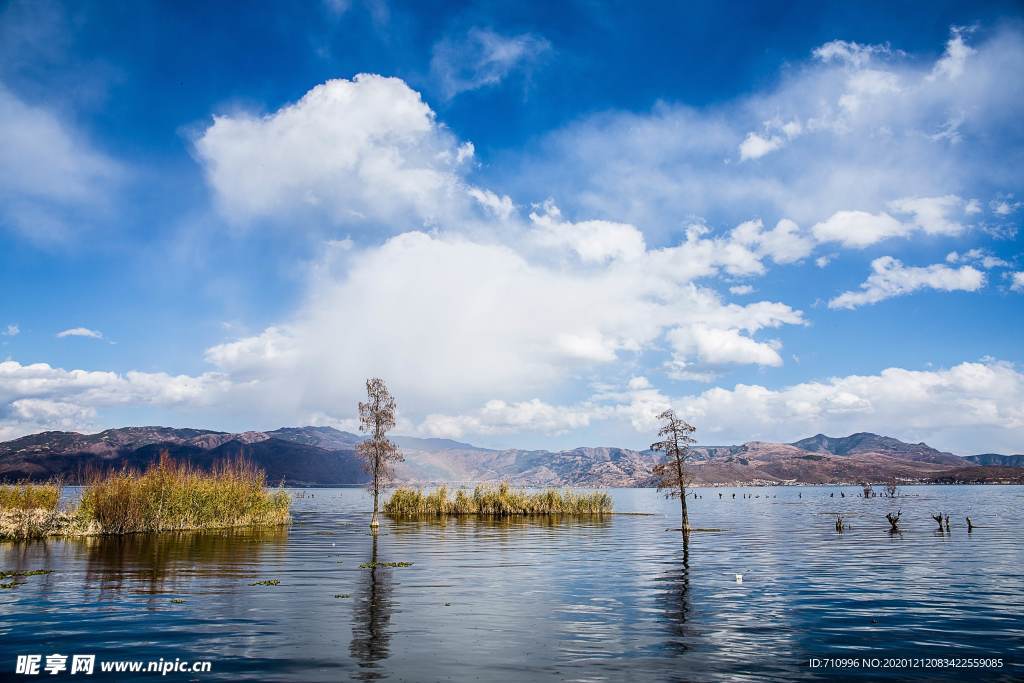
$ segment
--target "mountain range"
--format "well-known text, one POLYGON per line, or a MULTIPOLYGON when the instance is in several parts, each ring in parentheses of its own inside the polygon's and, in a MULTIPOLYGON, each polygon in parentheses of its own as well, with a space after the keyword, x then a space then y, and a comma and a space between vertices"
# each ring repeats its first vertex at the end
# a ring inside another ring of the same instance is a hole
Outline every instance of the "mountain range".
MULTIPOLYGON (((367 479, 355 450, 362 436, 328 427, 288 427, 270 431, 233 433, 186 428, 128 427, 88 435, 74 432, 43 432, 0 443, 0 481, 45 480, 57 477, 68 483, 80 482, 91 472, 128 467, 143 468, 165 451, 173 457, 206 469, 217 461, 241 456, 264 468, 271 483, 326 486, 362 484, 367 479)), ((695 446, 689 472, 697 484, 758 484, 880 482, 894 477, 903 481, 938 482, 1024 482, 1024 455, 982 454, 964 457, 870 432, 836 438, 820 434, 788 444, 754 441, 732 446, 695 446)), ((418 484, 510 481, 523 486, 650 486, 655 481, 651 471, 660 459, 657 453, 612 447, 583 447, 561 451, 483 448, 448 439, 393 436, 406 458, 395 470, 399 481, 418 484)))

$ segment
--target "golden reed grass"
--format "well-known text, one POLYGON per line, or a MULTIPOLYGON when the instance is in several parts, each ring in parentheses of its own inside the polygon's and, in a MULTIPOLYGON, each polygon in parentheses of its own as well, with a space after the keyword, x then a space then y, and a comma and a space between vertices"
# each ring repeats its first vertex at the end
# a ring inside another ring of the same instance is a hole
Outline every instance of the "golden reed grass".
MULTIPOLYGON (((268 492, 264 472, 250 463, 238 460, 218 464, 208 471, 174 461, 164 452, 158 461, 143 471, 128 469, 89 476, 77 509, 67 511, 56 510, 56 500, 46 506, 29 507, 0 504, 0 539, 36 538, 53 535, 119 534, 125 533, 277 525, 289 521, 290 497, 282 490, 268 492)), ((9 500, 22 503, 28 501, 49 503, 49 498, 41 492, 10 494, 9 500)))
POLYGON ((512 488, 505 482, 496 487, 484 485, 478 486, 470 493, 462 489, 456 490, 454 497, 449 497, 447 486, 442 486, 427 494, 418 489, 402 488, 395 490, 384 506, 384 513, 394 516, 490 515, 495 516, 528 515, 598 515, 612 513, 612 498, 604 492, 580 493, 550 489, 535 493, 512 488))
POLYGON ((78 510, 87 517, 96 521, 106 533, 125 533, 147 531, 184 530, 279 524, 287 521, 290 499, 284 491, 267 492, 264 472, 247 461, 235 460, 218 464, 208 471, 198 469, 162 454, 159 461, 141 473, 130 469, 93 477, 87 484, 78 510))
POLYGON ((36 509, 55 510, 61 495, 61 486, 56 483, 49 483, 35 484, 27 483, 0 485, 0 509, 11 510, 32 510, 36 509))

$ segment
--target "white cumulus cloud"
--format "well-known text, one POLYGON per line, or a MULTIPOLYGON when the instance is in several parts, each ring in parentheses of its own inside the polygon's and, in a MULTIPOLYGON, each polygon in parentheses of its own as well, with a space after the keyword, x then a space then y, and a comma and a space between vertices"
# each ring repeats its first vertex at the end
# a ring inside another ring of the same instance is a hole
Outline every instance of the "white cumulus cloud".
POLYGON ((563 221, 558 207, 548 201, 539 212, 532 212, 529 217, 534 226, 534 238, 540 244, 547 247, 566 247, 574 251, 584 263, 602 263, 615 259, 633 260, 645 254, 646 246, 642 232, 632 225, 600 220, 591 220, 574 223, 563 221))
POLYGON ((197 376, 132 371, 121 373, 103 371, 67 370, 44 363, 23 364, 12 360, 0 361, 0 439, 9 439, 29 433, 51 429, 89 429, 101 408, 115 406, 176 406, 193 407, 214 405, 232 389, 232 383, 226 376, 216 373, 207 373, 197 376))
POLYGON ((965 71, 967 60, 977 51, 966 44, 963 36, 970 31, 962 27, 953 27, 943 55, 935 65, 928 77, 932 81, 941 79, 952 80, 960 78, 965 71))
POLYGON ((936 264, 924 267, 908 267, 895 258, 886 256, 875 259, 871 264, 872 273, 858 291, 847 291, 828 302, 829 308, 838 309, 851 309, 927 288, 943 291, 976 291, 984 286, 986 279, 985 274, 971 266, 952 268, 942 264, 936 264))
POLYGON ((967 204, 959 197, 952 194, 938 197, 910 197, 898 199, 888 203, 891 209, 898 212, 913 215, 913 224, 927 234, 957 235, 964 231, 965 226, 952 215, 955 211, 963 211, 967 204))
POLYGON ((779 345, 768 342, 758 342, 751 338, 743 335, 737 329, 717 329, 698 324, 684 328, 678 328, 671 331, 668 337, 678 357, 694 357, 703 362, 714 365, 725 364, 753 364, 769 366, 778 366, 782 364, 782 360, 775 348, 779 345))
POLYGON ((746 160, 757 159, 781 148, 784 144, 784 140, 778 136, 765 137, 757 133, 750 132, 741 144, 739 148, 741 160, 746 160))
POLYGON ((633 377, 625 388, 605 388, 577 404, 553 405, 537 399, 511 404, 495 398, 480 408, 455 415, 433 414, 418 426, 422 433, 459 438, 471 438, 493 434, 535 432, 553 434, 603 421, 621 421, 640 434, 648 434, 657 428, 657 415, 670 406, 698 427, 696 436, 701 444, 722 445, 754 440, 789 442, 818 433, 840 436, 864 430, 894 436, 909 442, 925 441, 934 446, 962 454, 985 452, 1016 452, 1024 436, 1024 374, 1009 363, 992 360, 983 362, 965 362, 945 369, 913 370, 891 367, 872 375, 851 375, 798 383, 775 389, 743 383, 730 388, 716 387, 692 395, 670 396, 657 389, 643 376, 633 377))
POLYGON ((745 440, 792 441, 813 434, 845 435, 859 431, 872 431, 912 442, 925 441, 934 446, 965 454, 989 451, 1017 452, 1024 436, 1024 375, 1010 363, 994 362, 966 362, 947 369, 921 371, 890 367, 875 375, 854 375, 800 383, 778 389, 741 384, 729 389, 716 387, 699 394, 672 399, 677 412, 698 426, 698 436, 703 443, 732 443, 745 440))
POLYGON ((1010 285, 1010 289, 1015 292, 1024 292, 1024 272, 1014 272, 1008 274, 1011 283, 1010 285))
POLYGON ((885 47, 834 40, 815 50, 816 59, 791 65, 772 87, 757 90, 730 102, 701 107, 662 101, 647 113, 608 112, 584 118, 546 137, 533 153, 506 173, 511 187, 540 196, 557 196, 563 211, 613 217, 620 222, 643 227, 648 243, 654 243, 685 217, 700 216, 716 222, 760 215, 768 224, 786 218, 804 226, 817 226, 822 239, 858 249, 883 239, 920 233, 953 237, 985 222, 979 202, 963 198, 1015 190, 1019 183, 1012 132, 1024 104, 1020 89, 1006 87, 1005 74, 1024 70, 1024 36, 1018 27, 1001 27, 980 38, 955 31, 942 58, 930 61, 885 47))
MULTIPOLYGON (((722 271, 745 273, 760 266, 757 256, 730 242, 704 238, 696 229, 678 246, 643 251, 641 243, 597 240, 569 241, 584 259, 546 258, 562 249, 561 242, 545 251, 526 245, 526 253, 502 244, 477 242, 458 235, 407 233, 392 238, 380 246, 340 253, 347 262, 320 270, 310 283, 304 304, 295 316, 258 334, 217 345, 207 351, 207 359, 234 378, 260 382, 269 400, 292 400, 291 408, 310 411, 326 405, 351 405, 367 373, 388 378, 412 415, 438 405, 469 405, 489 398, 495 387, 502 387, 514 403, 559 386, 577 372, 597 368, 655 347, 668 331, 700 326, 702 337, 722 329, 732 345, 758 344, 751 336, 764 329, 805 322, 801 313, 782 303, 763 301, 741 306, 723 302, 714 291, 693 281, 722 271), (593 268, 590 261, 600 258, 603 268, 593 268)), ((707 345, 676 350, 689 361, 724 363, 778 363, 775 351, 715 353, 707 345)))
POLYGON ((769 257, 776 263, 785 264, 798 261, 808 256, 815 246, 814 241, 802 231, 794 221, 783 218, 770 230, 765 230, 760 219, 745 222, 736 227, 731 234, 731 239, 736 243, 754 249, 760 256, 769 257))
POLYGON ((853 248, 864 248, 887 238, 906 235, 910 230, 908 226, 884 212, 876 214, 860 211, 838 211, 827 219, 814 225, 811 230, 819 242, 837 242, 846 247, 853 248))
POLYGON ((218 115, 194 141, 196 155, 202 164, 209 184, 222 211, 235 222, 314 216, 334 222, 391 222, 401 230, 447 219, 461 211, 471 198, 460 177, 472 154, 472 145, 462 144, 437 120, 429 106, 401 80, 362 73, 351 80, 335 79, 313 88, 298 101, 267 115, 243 113, 218 115))

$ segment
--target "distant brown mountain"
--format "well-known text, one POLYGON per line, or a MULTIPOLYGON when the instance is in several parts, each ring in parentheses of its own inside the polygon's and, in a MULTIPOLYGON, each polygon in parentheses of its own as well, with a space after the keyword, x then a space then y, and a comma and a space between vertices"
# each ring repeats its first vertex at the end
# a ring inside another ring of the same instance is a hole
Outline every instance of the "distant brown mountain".
MULTIPOLYGON (((295 427, 263 432, 231 433, 207 430, 154 427, 128 427, 88 435, 71 432, 43 432, 0 444, 0 481, 43 480, 58 477, 70 483, 82 481, 88 472, 143 466, 155 460, 162 451, 203 468, 226 458, 245 457, 265 469, 272 484, 282 481, 292 485, 352 485, 367 481, 354 449, 362 437, 328 427, 295 427)), ((965 458, 931 448, 924 443, 912 444, 868 432, 837 438, 820 434, 790 444, 755 441, 733 446, 702 446, 695 448, 691 472, 698 484, 750 484, 876 482, 896 477, 905 481, 1024 481, 1024 468, 1007 467, 1009 457, 995 454, 965 458), (983 457, 991 462, 974 462, 983 457)), ((652 470, 659 458, 652 452, 610 447, 584 447, 562 451, 482 448, 458 441, 395 436, 407 459, 397 469, 399 480, 415 483, 465 483, 507 481, 526 486, 647 486, 653 483, 652 470)))
POLYGON ((1006 455, 990 453, 967 456, 964 459, 979 465, 1024 468, 1024 455, 1020 454, 1012 455, 1006 455))
POLYGON ((903 442, 891 437, 880 436, 875 434, 862 432, 845 437, 837 438, 829 437, 822 434, 795 442, 791 445, 806 451, 826 453, 839 456, 849 456, 870 453, 879 454, 910 461, 924 463, 963 466, 963 458, 951 453, 941 452, 923 443, 911 444, 903 442))
POLYGON ((365 482, 365 476, 353 450, 360 437, 335 430, 323 433, 322 428, 285 429, 268 432, 229 433, 212 431, 158 427, 130 427, 86 435, 70 432, 43 432, 0 444, 0 481, 43 480, 58 477, 69 483, 81 482, 91 472, 131 467, 140 468, 154 461, 165 451, 175 458, 206 469, 218 461, 240 457, 250 459, 264 469, 270 482, 284 481, 297 485, 344 485, 365 482))

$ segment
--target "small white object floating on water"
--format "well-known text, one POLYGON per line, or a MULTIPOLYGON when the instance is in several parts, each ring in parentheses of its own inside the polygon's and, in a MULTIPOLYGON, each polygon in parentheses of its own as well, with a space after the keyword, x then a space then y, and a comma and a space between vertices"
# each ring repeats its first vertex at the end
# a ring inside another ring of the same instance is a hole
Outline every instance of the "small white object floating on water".
POLYGON ((741 574, 735 574, 736 583, 738 584, 742 584, 743 582, 743 575, 741 574))

